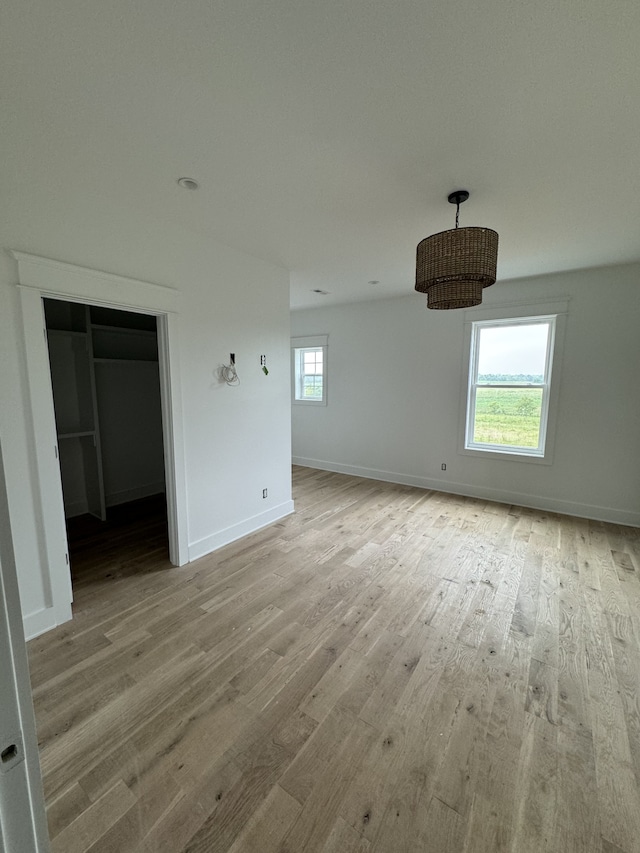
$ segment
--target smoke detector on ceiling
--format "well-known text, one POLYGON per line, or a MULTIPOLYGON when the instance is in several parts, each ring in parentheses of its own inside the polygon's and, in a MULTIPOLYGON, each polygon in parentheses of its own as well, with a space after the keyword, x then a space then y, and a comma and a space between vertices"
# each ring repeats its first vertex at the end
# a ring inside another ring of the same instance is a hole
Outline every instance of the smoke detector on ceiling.
POLYGON ((176 180, 179 186, 185 189, 192 190, 197 190, 199 187, 198 183, 194 179, 186 177, 182 177, 176 180))

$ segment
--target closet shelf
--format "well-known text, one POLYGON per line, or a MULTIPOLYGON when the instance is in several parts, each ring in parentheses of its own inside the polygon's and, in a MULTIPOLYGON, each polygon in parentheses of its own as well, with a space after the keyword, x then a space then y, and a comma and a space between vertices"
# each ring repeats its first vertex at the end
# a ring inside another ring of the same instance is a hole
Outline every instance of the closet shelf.
POLYGON ((128 365, 133 364, 157 364, 159 359, 147 359, 135 358, 131 359, 111 357, 94 357, 93 359, 94 363, 103 364, 124 364, 128 365))
POLYGON ((83 431, 73 431, 58 433, 57 436, 58 440, 65 439, 78 438, 88 436, 95 436, 95 430, 87 430, 83 431))
POLYGON ((91 323, 90 326, 93 331, 114 333, 120 335, 134 335, 140 337, 156 337, 156 332, 152 330, 113 326, 111 325, 99 324, 91 323))
POLYGON ((82 331, 66 329, 47 328, 47 335, 56 335, 70 337, 87 338, 87 331, 82 331))

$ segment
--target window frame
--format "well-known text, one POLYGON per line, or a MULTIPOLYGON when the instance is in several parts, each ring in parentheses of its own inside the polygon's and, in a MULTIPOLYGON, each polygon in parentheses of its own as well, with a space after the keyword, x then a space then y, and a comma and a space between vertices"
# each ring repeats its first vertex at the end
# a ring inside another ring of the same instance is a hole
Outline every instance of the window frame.
POLYGON ((291 347, 292 357, 291 361, 292 377, 291 387, 292 391, 292 404, 306 406, 327 406, 328 380, 328 335, 312 335, 314 336, 295 337, 291 339, 291 347), (304 352, 322 350, 322 399, 311 399, 298 396, 301 378, 304 374, 302 368, 304 352))
POLYGON ((553 458, 560 383, 560 372, 568 303, 567 299, 556 300, 513 304, 479 311, 467 311, 465 315, 465 352, 467 369, 466 380, 462 388, 459 453, 480 458, 507 460, 551 465, 553 458), (545 374, 543 382, 529 385, 480 383, 476 382, 479 352, 480 329, 486 327, 532 325, 538 323, 549 323, 545 374), (507 445, 498 445, 472 442, 475 419, 475 400, 477 387, 494 387, 543 388, 539 443, 537 448, 525 448, 507 445))

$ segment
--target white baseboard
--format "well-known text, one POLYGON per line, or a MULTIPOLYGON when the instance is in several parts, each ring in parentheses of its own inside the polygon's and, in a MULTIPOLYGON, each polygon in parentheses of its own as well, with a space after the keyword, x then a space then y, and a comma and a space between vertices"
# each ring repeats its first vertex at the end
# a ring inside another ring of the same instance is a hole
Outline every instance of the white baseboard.
POLYGON ((107 507, 114 506, 165 492, 165 487, 164 480, 159 482, 151 483, 105 495, 105 502, 107 507))
POLYGON ((212 552, 234 541, 257 531, 289 515, 294 512, 294 502, 290 500, 261 513, 197 541, 189 544, 189 562, 212 552))
POLYGON ((56 607, 52 606, 29 614, 23 617, 23 625, 25 637, 27 641, 36 637, 70 620, 72 616, 71 603, 56 607))
POLYGON ((573 502, 545 496, 533 495, 471 485, 356 466, 299 457, 293 457, 293 464, 311 468, 347 474, 353 476, 412 486, 448 493, 498 502, 601 521, 636 527, 640 527, 640 512, 636 512, 573 502))

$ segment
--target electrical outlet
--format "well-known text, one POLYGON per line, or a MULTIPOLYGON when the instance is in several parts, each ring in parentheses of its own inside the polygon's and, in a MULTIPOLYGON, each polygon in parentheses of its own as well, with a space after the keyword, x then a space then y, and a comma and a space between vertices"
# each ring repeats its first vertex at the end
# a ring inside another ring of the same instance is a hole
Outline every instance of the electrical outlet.
POLYGON ((441 469, 442 471, 446 471, 447 466, 446 463, 442 463, 441 465, 441 469))
POLYGON ((267 488, 264 488, 262 491, 262 495, 263 499, 267 498, 268 491, 267 488))

